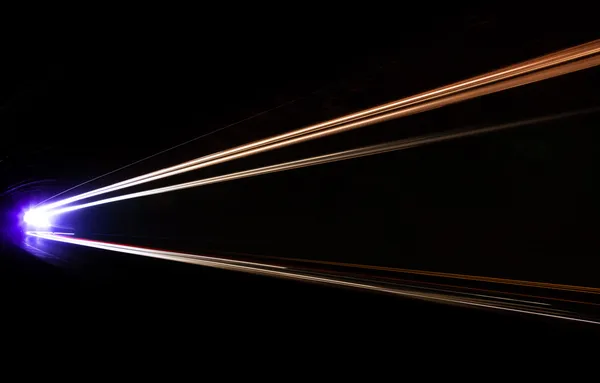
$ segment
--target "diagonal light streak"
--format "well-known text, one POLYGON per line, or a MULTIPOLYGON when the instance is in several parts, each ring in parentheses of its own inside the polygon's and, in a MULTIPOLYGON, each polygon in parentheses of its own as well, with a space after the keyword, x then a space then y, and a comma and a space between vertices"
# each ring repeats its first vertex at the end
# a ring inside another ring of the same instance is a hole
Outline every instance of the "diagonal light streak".
POLYGON ((477 129, 461 130, 428 135, 415 138, 401 140, 375 145, 294 161, 232 173, 224 175, 174 185, 133 193, 122 195, 82 204, 57 209, 46 212, 46 216, 53 216, 94 206, 131 199, 181 190, 240 179, 263 175, 351 159, 407 149, 466 137, 479 135, 529 125, 542 123, 587 113, 597 112, 599 108, 588 109, 519 121, 482 128, 477 129))
POLYGON ((268 264, 256 265, 245 265, 249 262, 227 260, 184 253, 150 249, 139 247, 94 241, 70 237, 64 237, 45 232, 26 232, 29 235, 44 239, 112 251, 199 265, 215 268, 293 280, 351 288, 391 294, 410 298, 442 303, 453 304, 498 310, 578 322, 582 323, 598 325, 600 322, 577 317, 550 313, 531 307, 520 308, 508 307, 497 302, 486 300, 475 300, 449 294, 419 292, 396 287, 383 287, 374 283, 353 282, 335 277, 331 275, 321 276, 312 275, 300 270, 294 270, 287 268, 268 264))
MULTIPOLYGON (((161 258, 169 259, 174 256, 191 260, 200 264, 213 265, 211 264, 217 262, 233 263, 231 264, 261 267, 266 267, 278 269, 286 269, 286 267, 247 261, 233 260, 178 252, 173 252, 112 243, 92 240, 88 240, 74 237, 65 237, 64 235, 51 232, 29 231, 25 234, 41 238, 79 245, 114 251, 140 255, 154 256, 161 258)), ((70 232, 66 235, 73 235, 70 232)))
POLYGON ((40 209, 49 210, 84 199, 206 167, 327 136, 426 111, 512 88, 600 65, 600 39, 589 43, 551 54, 443 87, 338 118, 264 139, 192 160, 184 163, 149 173, 42 206, 40 209))

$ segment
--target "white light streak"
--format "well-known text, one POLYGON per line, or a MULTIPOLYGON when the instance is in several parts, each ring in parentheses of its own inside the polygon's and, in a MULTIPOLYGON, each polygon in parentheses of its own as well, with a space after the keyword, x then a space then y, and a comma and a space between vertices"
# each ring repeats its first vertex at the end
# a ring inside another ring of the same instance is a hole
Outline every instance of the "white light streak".
POLYGON ((600 64, 600 57, 596 56, 600 51, 600 39, 588 43, 551 54, 430 91, 331 120, 264 139, 206 156, 97 189, 42 206, 44 210, 51 210, 81 200, 194 170, 315 139, 418 113, 489 94, 539 81, 595 66, 600 64))
POLYGON ((319 156, 258 168, 228 174, 149 190, 113 197, 78 205, 47 211, 48 216, 53 216, 94 206, 131 199, 213 184, 245 178, 329 163, 390 152, 408 149, 430 144, 509 129, 528 125, 537 124, 591 112, 598 112, 600 108, 588 109, 502 124, 484 128, 453 131, 396 141, 319 156))
POLYGON ((45 239, 113 251, 200 265, 227 270, 246 272, 261 275, 346 287, 386 293, 412 298, 430 301, 464 305, 545 317, 598 325, 600 322, 596 321, 523 309, 519 309, 503 306, 499 303, 491 302, 482 303, 450 295, 417 292, 379 286, 373 284, 352 282, 334 278, 329 276, 325 277, 305 274, 297 270, 276 270, 287 268, 273 265, 264 264, 248 266, 249 262, 236 261, 169 251, 155 250, 125 245, 107 243, 76 238, 64 237, 42 232, 28 232, 27 234, 45 239))
MULTIPOLYGON (((151 249, 127 245, 117 244, 99 241, 82 239, 73 237, 64 237, 51 232, 35 231, 29 231, 25 234, 37 237, 61 242, 114 251, 125 253, 141 255, 158 258, 177 260, 184 257, 190 261, 187 263, 193 263, 207 265, 217 262, 221 262, 242 265, 246 265, 266 267, 277 269, 286 269, 286 267, 245 261, 231 260, 185 253, 151 249)), ((66 235, 72 235, 70 232, 66 235)))

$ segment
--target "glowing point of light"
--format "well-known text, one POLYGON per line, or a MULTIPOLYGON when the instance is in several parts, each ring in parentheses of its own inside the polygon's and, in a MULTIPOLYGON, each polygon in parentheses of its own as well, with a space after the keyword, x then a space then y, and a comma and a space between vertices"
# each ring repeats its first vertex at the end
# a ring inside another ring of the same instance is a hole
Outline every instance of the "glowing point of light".
POLYGON ((24 214, 23 218, 24 222, 31 226, 38 227, 50 227, 51 225, 49 218, 49 214, 47 212, 36 209, 31 209, 24 214))

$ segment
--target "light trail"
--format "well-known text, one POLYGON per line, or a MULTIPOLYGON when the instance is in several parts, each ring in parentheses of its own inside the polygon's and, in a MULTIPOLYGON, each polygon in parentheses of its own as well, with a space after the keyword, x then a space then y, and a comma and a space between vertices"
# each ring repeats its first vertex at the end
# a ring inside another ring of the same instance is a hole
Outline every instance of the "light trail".
MULTIPOLYGON (((501 293, 508 294, 512 296, 525 297, 529 299, 539 299, 551 301, 556 301, 560 303, 571 303, 583 305, 600 306, 600 304, 587 301, 580 301, 565 299, 544 296, 518 293, 510 291, 512 292, 500 292, 501 293)), ((462 290, 477 291, 489 293, 499 293, 499 291, 487 289, 468 287, 463 286, 432 282, 419 281, 419 284, 446 287, 462 290)), ((402 282, 407 284, 414 283, 414 280, 394 278, 384 277, 384 279, 389 279, 402 282)), ((542 303, 529 301, 529 303, 547 305, 542 303)), ((495 296, 493 296, 497 299, 508 299, 495 296)), ((477 294, 471 294, 474 295, 488 296, 489 295, 477 294)), ((365 267, 366 269, 370 269, 370 267, 365 267)), ((414 273, 418 276, 420 274, 414 273)), ((414 271, 420 271, 419 269, 414 271)))
POLYGON ((160 151, 151 155, 145 157, 121 167, 106 173, 83 182, 54 195, 39 203, 35 207, 42 205, 46 202, 74 189, 99 179, 127 168, 178 148, 211 135, 253 119, 293 103, 303 97, 299 97, 291 100, 255 114, 211 131, 160 151))
MULTIPOLYGON (((170 259, 174 257, 188 259, 191 263, 195 263, 205 265, 211 265, 215 262, 223 262, 241 265, 256 266, 280 269, 286 269, 286 267, 247 261, 231 260, 224 260, 224 259, 185 253, 165 251, 133 246, 91 240, 87 240, 74 237, 67 237, 51 232, 29 231, 25 233, 31 236, 73 244, 126 253, 141 255, 145 255, 151 257, 166 259, 170 259)), ((68 232, 67 235, 73 235, 68 232)))
POLYGON ((339 262, 312 260, 296 258, 288 258, 278 257, 249 255, 249 256, 275 260, 338 266, 371 270, 389 271, 397 273, 430 276, 453 279, 471 280, 481 282, 529 287, 558 290, 582 293, 600 294, 600 288, 553 283, 529 281, 471 275, 439 272, 378 266, 339 262))
POLYGON ((327 136, 426 111, 512 88, 600 65, 600 39, 589 43, 544 56, 453 84, 359 112, 236 147, 143 175, 42 206, 38 209, 51 210, 84 199, 206 167, 327 136))
POLYGON ((240 179, 324 164, 367 156, 408 149, 430 144, 505 130, 529 125, 542 123, 583 114, 597 112, 600 108, 588 109, 519 121, 476 129, 466 129, 435 134, 414 138, 401 140, 344 151, 295 161, 242 171, 214 177, 128 194, 113 197, 78 205, 70 206, 45 212, 45 215, 49 217, 94 206, 153 195, 181 190, 240 179))
POLYGON ((419 292, 397 287, 388 287, 380 286, 372 282, 353 282, 331 276, 318 276, 309 274, 305 271, 295 270, 274 265, 262 264, 252 264, 248 262, 229 260, 184 253, 143 248, 139 247, 94 241, 77 238, 60 236, 45 232, 27 232, 28 235, 48 240, 119 252, 199 265, 228 270, 321 284, 358 289, 391 294, 404 297, 435 302, 491 309, 578 322, 582 323, 598 325, 600 322, 574 316, 570 313, 556 313, 560 310, 552 310, 534 306, 512 305, 496 302, 483 297, 479 299, 467 298, 451 294, 419 292))

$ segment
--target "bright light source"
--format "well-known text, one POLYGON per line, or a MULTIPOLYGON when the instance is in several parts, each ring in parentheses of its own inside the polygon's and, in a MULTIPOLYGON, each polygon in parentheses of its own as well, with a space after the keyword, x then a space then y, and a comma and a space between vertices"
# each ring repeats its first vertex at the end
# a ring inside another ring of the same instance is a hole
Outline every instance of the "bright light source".
POLYGON ((42 228, 46 227, 50 227, 51 225, 49 218, 49 214, 45 211, 35 209, 31 209, 24 214, 23 220, 29 225, 42 228))

